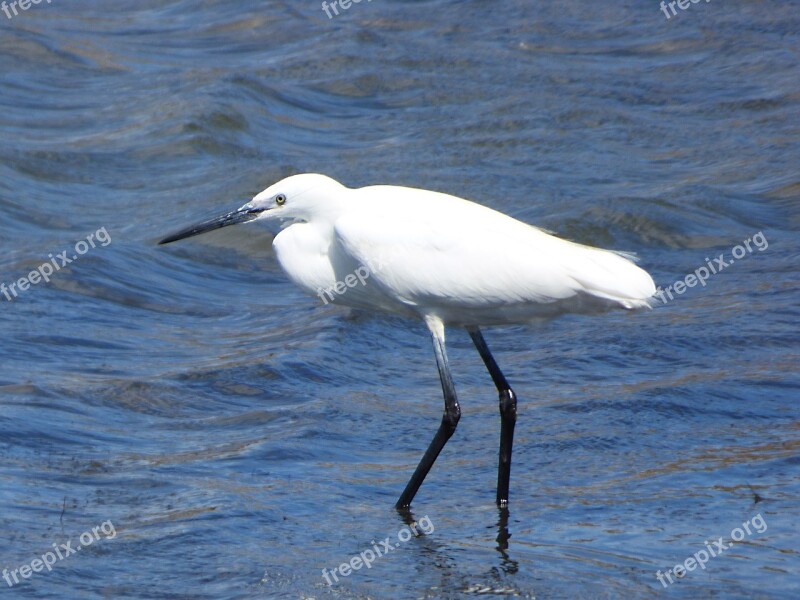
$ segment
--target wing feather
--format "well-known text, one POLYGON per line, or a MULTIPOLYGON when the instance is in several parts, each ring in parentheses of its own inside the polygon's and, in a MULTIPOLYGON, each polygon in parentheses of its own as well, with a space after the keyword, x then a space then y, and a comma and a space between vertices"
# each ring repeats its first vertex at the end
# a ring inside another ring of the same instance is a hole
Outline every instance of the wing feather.
POLYGON ((408 305, 432 305, 478 309, 530 303, 548 304, 586 294, 628 307, 645 306, 656 289, 649 275, 630 260, 626 255, 569 242, 479 204, 432 192, 412 200, 381 202, 375 188, 362 188, 372 191, 370 201, 337 219, 334 226, 335 242, 354 262, 369 266, 374 283, 394 299, 408 305))

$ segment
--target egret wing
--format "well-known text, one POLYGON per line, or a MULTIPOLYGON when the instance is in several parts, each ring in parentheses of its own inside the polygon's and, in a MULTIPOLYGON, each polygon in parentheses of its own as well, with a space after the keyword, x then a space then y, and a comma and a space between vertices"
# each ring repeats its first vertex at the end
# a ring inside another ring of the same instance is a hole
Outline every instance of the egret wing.
POLYGON ((426 201, 372 202, 367 209, 343 215, 335 223, 335 241, 354 261, 369 266, 376 283, 395 299, 410 305, 434 305, 470 308, 483 308, 530 303, 546 304, 586 294, 614 302, 628 308, 645 305, 655 290, 651 277, 627 258, 614 252, 590 247, 563 240, 487 207, 445 195, 431 193, 426 201))
POLYGON ((556 257, 540 249, 530 240, 513 240, 499 231, 463 225, 456 229, 429 219, 402 218, 395 215, 378 221, 351 214, 338 220, 335 226, 336 241, 346 253, 359 263, 369 267, 372 280, 394 299, 410 305, 442 305, 480 308, 528 302, 545 303, 575 295, 582 286, 560 267, 556 257))

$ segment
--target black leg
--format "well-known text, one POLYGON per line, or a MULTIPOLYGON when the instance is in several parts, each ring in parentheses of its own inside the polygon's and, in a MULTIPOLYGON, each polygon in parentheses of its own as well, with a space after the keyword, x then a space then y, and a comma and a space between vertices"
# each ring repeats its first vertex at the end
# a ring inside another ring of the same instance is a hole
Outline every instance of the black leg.
POLYGON ((430 319, 427 324, 431 332, 437 365, 443 390, 445 407, 440 427, 396 504, 396 508, 401 510, 408 508, 418 490, 441 451, 456 429, 461 413, 450 371, 445 348, 444 327, 440 319, 430 319))
POLYGON ((495 361, 479 329, 475 328, 468 330, 473 341, 494 382, 499 394, 499 406, 501 418, 501 429, 497 491, 497 504, 502 507, 508 505, 510 472, 513 440, 514 429, 516 421, 517 403, 516 396, 495 361))

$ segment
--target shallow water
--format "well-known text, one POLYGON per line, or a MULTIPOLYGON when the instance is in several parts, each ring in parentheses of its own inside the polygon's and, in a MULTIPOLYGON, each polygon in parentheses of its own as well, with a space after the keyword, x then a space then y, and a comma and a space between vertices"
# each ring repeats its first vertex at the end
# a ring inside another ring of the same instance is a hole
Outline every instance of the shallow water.
POLYGON ((364 2, 329 20, 317 2, 186 2, 40 3, 8 20, 0 14, 0 281, 9 284, 94 234, 95 247, 10 301, 1 296, 0 395, 0 567, 12 571, 104 524, 91 544, 1 593, 8 598, 455 598, 480 596, 538 598, 793 598, 799 595, 798 275, 800 212, 800 87, 798 2, 698 3, 667 20, 655 3, 391 1, 364 2), (353 187, 381 182, 441 190, 474 199, 583 243, 634 251, 664 289, 762 232, 735 263, 652 311, 563 318, 534 326, 491 329, 486 336, 520 400, 508 523, 493 505, 498 429, 496 394, 465 332, 449 332, 449 351, 465 416, 414 502, 413 517, 434 527, 331 586, 321 576, 388 537, 395 541, 406 525, 393 504, 438 425, 442 402, 432 352, 423 325, 328 307, 292 287, 277 265, 264 227, 233 228, 165 248, 154 242, 176 228, 232 208, 284 175, 322 171, 353 187), (665 589, 656 577, 742 526, 750 521, 752 533, 665 589))

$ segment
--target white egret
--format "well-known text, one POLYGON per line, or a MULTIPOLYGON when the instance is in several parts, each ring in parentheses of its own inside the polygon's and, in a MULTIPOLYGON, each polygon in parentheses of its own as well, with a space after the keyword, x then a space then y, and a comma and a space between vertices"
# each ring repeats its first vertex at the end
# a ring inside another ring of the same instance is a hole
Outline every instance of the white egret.
POLYGON ((650 275, 632 262, 630 255, 565 241, 486 206, 446 194, 386 184, 351 190, 325 175, 303 174, 286 178, 263 191, 237 210, 178 232, 160 241, 164 244, 234 224, 262 220, 279 220, 286 226, 272 241, 279 263, 293 282, 314 296, 326 291, 332 302, 353 307, 390 312, 424 320, 431 334, 444 397, 444 413, 439 429, 397 503, 397 508, 407 508, 446 443, 455 431, 461 413, 445 350, 445 325, 460 326, 468 331, 499 393, 501 422, 497 499, 499 506, 507 505, 517 399, 484 340, 480 327, 529 321, 539 317, 617 307, 628 309, 647 307, 656 289, 650 275))

